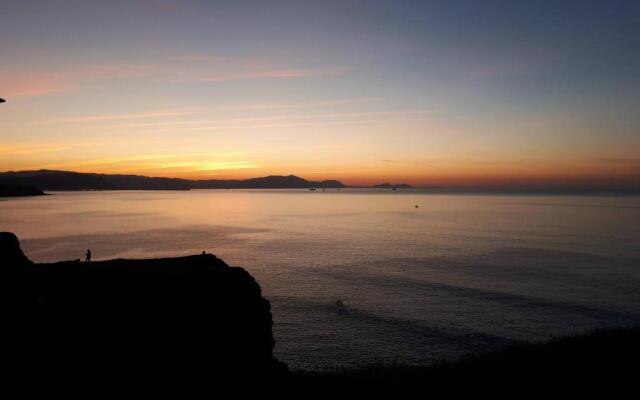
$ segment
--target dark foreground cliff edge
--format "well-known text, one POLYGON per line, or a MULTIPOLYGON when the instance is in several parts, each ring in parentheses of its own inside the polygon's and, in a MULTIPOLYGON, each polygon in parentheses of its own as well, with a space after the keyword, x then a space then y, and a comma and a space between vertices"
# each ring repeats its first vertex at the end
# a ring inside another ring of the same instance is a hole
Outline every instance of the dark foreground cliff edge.
POLYGON ((275 359, 272 352, 275 343, 272 332, 272 318, 269 302, 262 297, 260 285, 243 268, 231 267, 212 254, 173 258, 142 260, 119 259, 89 263, 74 261, 35 265, 21 252, 17 236, 3 231, 0 235, 0 255, 5 317, 3 321, 4 338, 3 361, 21 374, 37 380, 34 376, 79 380, 103 378, 112 381, 148 377, 159 383, 165 380, 216 380, 223 376, 277 376, 286 372, 286 366, 275 359))
POLYGON ((533 392, 540 394, 558 393, 558 388, 573 393, 605 392, 610 395, 636 390, 640 356, 640 330, 637 326, 611 330, 604 330, 538 344, 525 343, 500 350, 428 366, 380 365, 319 372, 291 372, 273 356, 274 340, 269 302, 262 297, 260 286, 244 269, 229 266, 211 254, 174 258, 142 260, 114 260, 88 263, 74 261, 35 265, 23 254, 15 234, 0 232, 0 256, 4 319, 3 363, 9 372, 4 375, 5 380, 24 380, 27 387, 53 381, 64 387, 90 383, 92 390, 120 387, 124 384, 156 390, 169 386, 200 388, 214 392, 218 386, 241 380, 248 383, 269 382, 289 390, 303 387, 316 393, 335 389, 356 388, 360 392, 420 390, 424 394, 489 392, 524 397, 533 392))

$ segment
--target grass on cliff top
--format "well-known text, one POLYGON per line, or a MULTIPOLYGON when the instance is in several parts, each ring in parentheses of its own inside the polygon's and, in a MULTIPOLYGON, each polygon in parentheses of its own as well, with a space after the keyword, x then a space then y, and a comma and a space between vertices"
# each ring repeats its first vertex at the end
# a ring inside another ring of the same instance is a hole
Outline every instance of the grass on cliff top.
POLYGON ((573 385, 608 384, 625 385, 636 380, 640 355, 640 327, 592 331, 575 336, 559 338, 543 343, 523 343, 510 346, 499 350, 476 354, 470 354, 458 360, 452 361, 441 361, 429 366, 410 366, 398 364, 381 364, 312 372, 295 372, 294 376, 298 382, 307 384, 344 385, 365 383, 375 385, 392 385, 396 384, 408 386, 427 385, 440 388, 464 385, 468 387, 479 385, 485 386, 539 382, 569 386, 573 385))

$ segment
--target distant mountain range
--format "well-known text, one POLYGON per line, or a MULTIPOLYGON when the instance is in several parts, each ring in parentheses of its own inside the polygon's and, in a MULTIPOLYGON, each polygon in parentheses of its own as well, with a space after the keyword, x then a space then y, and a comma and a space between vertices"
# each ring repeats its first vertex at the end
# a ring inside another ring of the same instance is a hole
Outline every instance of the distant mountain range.
MULTIPOLYGON (((270 176, 239 180, 195 180, 175 178, 148 177, 136 175, 116 175, 49 170, 39 170, 35 171, 12 171, 0 173, 0 185, 18 185, 29 186, 43 190, 57 190, 61 191, 70 190, 180 190, 203 189, 274 189, 297 188, 344 188, 348 186, 336 180, 310 181, 293 175, 285 176, 270 176)), ((410 185, 394 185, 384 184, 375 186, 383 188, 395 186, 409 189, 410 185)))

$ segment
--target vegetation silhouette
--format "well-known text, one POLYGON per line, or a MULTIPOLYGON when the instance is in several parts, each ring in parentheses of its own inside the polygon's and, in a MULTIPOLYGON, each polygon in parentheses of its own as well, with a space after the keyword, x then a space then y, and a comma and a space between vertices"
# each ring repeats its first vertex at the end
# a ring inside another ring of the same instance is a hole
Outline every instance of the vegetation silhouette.
POLYGON ((637 386, 637 361, 640 356, 640 327, 630 327, 595 331, 570 337, 557 338, 545 343, 523 343, 510 346, 503 349, 486 353, 471 354, 458 360, 441 361, 429 366, 391 365, 385 364, 343 368, 313 372, 293 372, 297 384, 309 387, 367 388, 374 391, 385 388, 426 389, 432 394, 443 393, 453 394, 508 393, 516 397, 526 397, 534 392, 556 393, 559 389, 567 390, 574 394, 604 391, 610 395, 635 391, 637 386))

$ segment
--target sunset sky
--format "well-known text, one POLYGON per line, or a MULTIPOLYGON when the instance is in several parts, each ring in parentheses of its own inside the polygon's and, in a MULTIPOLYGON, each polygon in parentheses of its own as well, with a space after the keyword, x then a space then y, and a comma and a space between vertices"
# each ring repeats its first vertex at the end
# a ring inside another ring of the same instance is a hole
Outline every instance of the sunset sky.
POLYGON ((522 185, 638 187, 640 183, 640 1, 628 1, 326 1, 182 1, 174 0, 46 1, 2 0, 0 10, 0 96, 8 101, 0 106, 0 170, 50 169, 197 178, 243 178, 277 174, 294 174, 310 179, 338 179, 351 185, 389 181, 425 185, 473 186, 513 184, 522 185))

